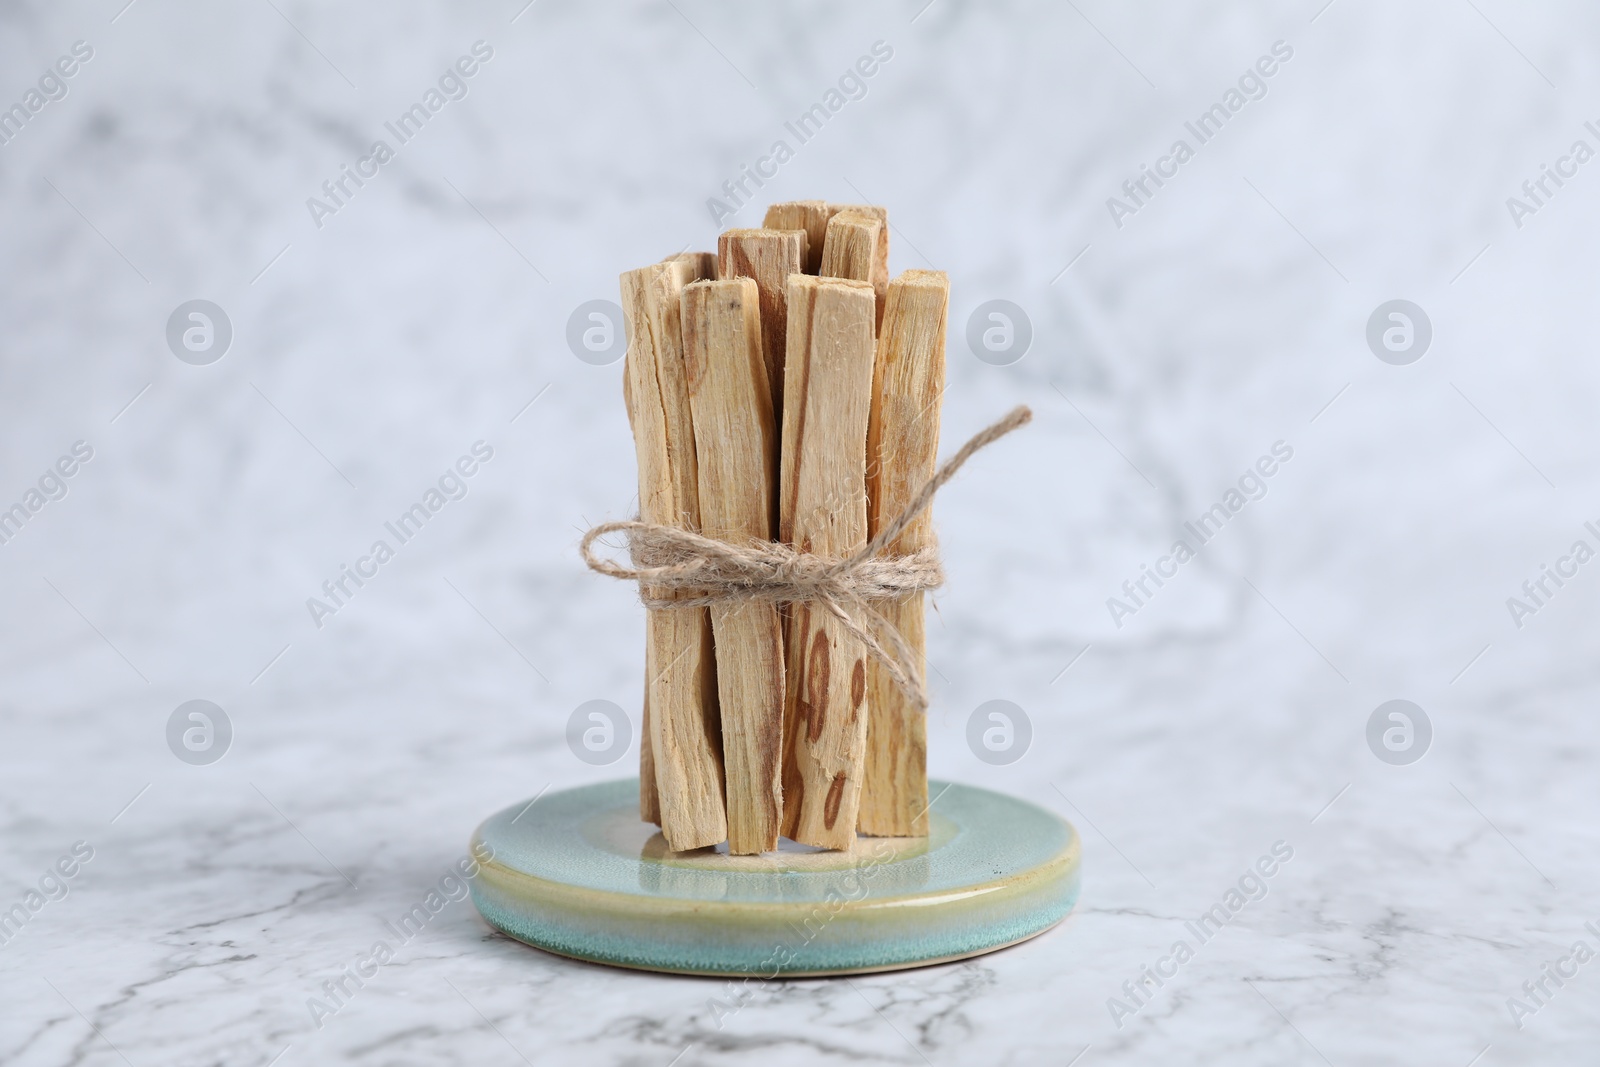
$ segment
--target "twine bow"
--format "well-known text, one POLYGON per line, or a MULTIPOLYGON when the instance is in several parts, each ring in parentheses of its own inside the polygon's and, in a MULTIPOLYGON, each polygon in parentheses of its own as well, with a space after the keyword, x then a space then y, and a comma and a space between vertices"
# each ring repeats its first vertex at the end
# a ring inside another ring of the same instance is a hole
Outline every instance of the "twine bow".
POLYGON ((908 555, 880 556, 931 503, 934 496, 975 453, 1031 421, 1031 409, 1022 405, 974 436, 923 485, 905 508, 872 539, 848 557, 834 558, 798 551, 793 546, 769 540, 736 545, 681 528, 635 520, 603 523, 588 529, 579 546, 587 567, 602 574, 639 583, 642 603, 651 610, 682 609, 740 602, 815 603, 825 608, 890 676, 896 686, 920 711, 928 708, 925 679, 912 651, 898 631, 871 603, 938 588, 945 580, 936 548, 929 547, 908 555), (593 554, 594 541, 614 531, 625 535, 633 567, 624 566, 593 554))

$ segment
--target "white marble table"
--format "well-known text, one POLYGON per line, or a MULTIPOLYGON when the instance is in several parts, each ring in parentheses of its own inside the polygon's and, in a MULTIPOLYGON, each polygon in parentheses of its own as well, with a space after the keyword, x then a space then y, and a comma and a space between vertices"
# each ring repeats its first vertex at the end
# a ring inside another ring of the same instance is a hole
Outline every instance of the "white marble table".
POLYGON ((621 1064, 1579 1063, 1600 1039, 1600 964, 1525 994, 1598 920, 1594 627, 1600 565, 1582 566, 1518 621, 1506 604, 1600 520, 1591 300, 1600 164, 1561 163, 1596 114, 1595 12, 1575 4, 1529 12, 1498 1, 1401 11, 1356 1, 1138 14, 1107 3, 739 12, 679 0, 600 15, 573 4, 213 5, 12 4, 0 42, 0 104, 19 100, 80 39, 94 52, 0 150, 0 509, 19 502, 78 440, 94 451, 0 550, 0 909, 19 903, 27 920, 0 947, 0 1061, 8 1065, 621 1064), (626 973, 550 957, 492 934, 466 903, 449 902, 327 1018, 308 1007, 459 859, 479 818, 537 792, 629 772, 575 760, 563 738, 571 709, 596 697, 638 710, 642 615, 626 588, 584 572, 574 547, 583 527, 630 513, 634 471, 615 365, 589 366, 567 350, 566 319, 585 300, 614 299, 618 271, 715 240, 707 204, 881 40, 892 53, 754 199, 863 199, 891 206, 894 268, 938 266, 954 281, 946 442, 955 442, 1018 401, 1034 405, 1037 424, 979 459, 936 508, 951 579, 933 629, 932 773, 1031 798, 1072 818, 1086 839, 1084 898, 1068 922, 1038 940, 987 958, 886 976, 774 983, 724 1018, 721 982, 626 973), (479 440, 494 457, 319 628, 306 605, 479 440), (1280 440, 1294 455, 1175 577, 1114 623, 1108 604, 1280 440), (331 215, 306 207, 480 39, 493 55, 331 215), (1011 767, 986 765, 966 749, 966 717, 988 699, 1014 700, 1033 722, 1032 748, 1011 767), (1380 362, 1363 338, 1369 314, 1395 297, 1416 301, 1434 326, 1430 351, 1407 367, 1380 362), (1014 366, 980 363, 964 342, 971 310, 996 297, 1025 308, 1035 338, 1014 366), (217 302, 235 333, 221 361, 191 366, 169 352, 164 323, 191 298, 217 302), (1367 747, 1368 716, 1397 697, 1425 708, 1434 736, 1419 763, 1390 766, 1367 747), (223 760, 191 766, 168 750, 168 716, 194 698, 222 706, 234 732, 223 760), (1293 53, 1181 167, 1158 161, 1279 40, 1293 53), (1190 930, 1279 841, 1293 856, 1204 944, 1190 930), (1177 170, 1115 223, 1106 203, 1144 164, 1177 170), (1123 990, 1183 938, 1195 951, 1139 1005, 1123 990), (1517 218, 1506 203, 1547 164, 1570 173, 1517 218))

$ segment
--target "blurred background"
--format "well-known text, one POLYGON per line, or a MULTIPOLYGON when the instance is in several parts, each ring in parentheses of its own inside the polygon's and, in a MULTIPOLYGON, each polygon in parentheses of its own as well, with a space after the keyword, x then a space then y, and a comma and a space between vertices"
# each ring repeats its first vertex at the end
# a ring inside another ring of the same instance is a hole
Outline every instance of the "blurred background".
POLYGON ((421 4, 71 0, 0 7, 0 513, 0 667, 0 910, 21 901, 27 919, 0 944, 0 1061, 10 1064, 615 1063, 1316 1063, 1572 1063, 1600 1036, 1599 973, 1523 989, 1581 939, 1596 912, 1596 608, 1600 533, 1590 299, 1600 200, 1600 73, 1591 8, 1481 0, 1184 5, 909 2, 732 7, 688 0, 591 7, 555 0, 421 4), (635 772, 644 625, 632 591, 584 570, 575 543, 589 524, 631 516, 636 475, 615 349, 568 342, 624 271, 761 221, 767 203, 805 197, 888 206, 892 269, 939 268, 952 277, 944 451, 1020 402, 1037 421, 976 459, 935 505, 949 579, 930 626, 930 773, 1022 795, 1071 819, 1085 838, 1085 890, 1074 916, 1036 942, 964 963, 854 980, 775 982, 718 1026, 719 982, 626 973, 558 959, 497 936, 458 901, 319 1028, 307 1004, 456 861, 482 817, 540 792, 635 772), (1294 850, 1265 893, 1142 1002, 1124 992, 1277 841, 1294 850), (477 443, 493 457, 353 595, 323 592, 477 443), (597 767, 568 748, 568 717, 594 699, 632 716, 629 747, 597 767), (968 720, 993 699, 1014 704, 1032 739, 1001 765, 968 748, 968 720), (1165 585, 1125 592, 1219 501, 1231 518, 1165 585), (1236 512, 1226 494, 1276 446, 1291 453, 1236 512), (782 139, 794 153, 761 188, 726 191, 782 139), (830 117, 803 144, 787 126, 820 102, 830 117), (982 345, 994 324, 1014 326, 1011 345, 982 345))

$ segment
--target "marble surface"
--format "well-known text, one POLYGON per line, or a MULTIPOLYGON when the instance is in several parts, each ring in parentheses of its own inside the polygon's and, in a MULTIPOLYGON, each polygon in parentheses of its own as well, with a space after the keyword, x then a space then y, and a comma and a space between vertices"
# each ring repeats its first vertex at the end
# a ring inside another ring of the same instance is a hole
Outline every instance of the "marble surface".
POLYGON ((78 440, 94 454, 0 551, 0 909, 20 902, 28 920, 0 948, 0 1061, 8 1065, 670 1064, 1556 1064, 1587 1061, 1600 1034, 1600 963, 1512 1008, 1600 917, 1593 610, 1600 576, 1589 564, 1517 620, 1506 604, 1599 520, 1591 293, 1600 165, 1560 163, 1596 116, 1598 14, 1575 3, 1164 5, 924 2, 741 10, 686 0, 605 9, 549 0, 444 5, 71 0, 0 9, 0 102, 18 101, 80 39, 94 52, 0 151, 0 504, 19 502, 78 440), (568 714, 591 698, 638 708, 643 623, 627 588, 583 571, 574 546, 588 524, 630 514, 634 472, 616 366, 581 363, 564 338, 573 308, 614 294, 618 271, 715 240, 707 201, 882 40, 893 54, 727 225, 753 225, 765 201, 816 196, 890 205, 894 269, 937 266, 953 278, 946 448, 1020 401, 1037 423, 977 460, 936 506, 950 578, 932 628, 931 771, 1052 806, 1083 833, 1085 888, 1075 915, 1047 936, 990 957, 888 976, 767 983, 724 1013, 722 982, 626 973, 546 956, 491 932, 466 903, 447 902, 330 1015, 312 1005, 462 858, 476 822, 520 798, 632 771, 580 762, 565 743, 568 714), (305 605, 480 440, 494 452, 453 500, 319 628, 305 605), (493 51, 465 87, 319 227, 306 205, 480 39, 493 51), (1254 501, 1128 618, 1106 607, 1279 441, 1294 451, 1254 501), (1293 56, 1134 213, 1114 222, 1106 204, 1280 41, 1293 56), (966 747, 967 716, 989 699, 1013 700, 1032 720, 1032 747, 1010 767, 983 763, 966 747), (980 363, 963 339, 973 308, 999 297, 1025 308, 1035 338, 1014 366, 980 363), (197 297, 224 307, 235 334, 221 361, 193 367, 167 349, 168 315, 197 297), (176 759, 165 733, 175 707, 198 698, 224 708, 234 732, 224 759, 202 767, 176 759), (1394 367, 1367 348, 1368 316, 1395 297, 1417 302, 1434 326, 1424 359, 1394 367), (1433 723, 1425 758, 1395 767, 1368 748, 1367 719, 1388 699, 1414 700, 1433 723), (1506 203, 1548 163, 1572 174, 1516 219, 1506 203), (1243 881, 1251 900, 1201 943, 1189 926, 1243 881), (1177 969, 1134 1010, 1124 991, 1149 965, 1177 969))

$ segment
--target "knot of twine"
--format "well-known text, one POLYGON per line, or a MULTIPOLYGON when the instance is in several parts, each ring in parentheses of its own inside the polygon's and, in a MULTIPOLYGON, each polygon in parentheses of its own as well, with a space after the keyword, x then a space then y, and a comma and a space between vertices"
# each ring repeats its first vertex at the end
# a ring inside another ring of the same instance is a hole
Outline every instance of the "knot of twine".
POLYGON ((635 520, 603 523, 588 529, 579 547, 588 568, 602 574, 639 583, 642 603, 651 610, 671 610, 746 602, 815 603, 825 608, 889 675, 899 690, 922 712, 929 706, 921 665, 900 633, 871 603, 935 589, 945 580, 936 549, 929 547, 905 556, 880 555, 931 503, 934 496, 975 453, 1032 420, 1032 412, 1021 405, 1000 420, 975 435, 922 486, 905 508, 857 551, 841 559, 813 554, 773 540, 734 544, 680 528, 635 520), (624 566, 594 555, 594 541, 613 531, 625 534, 633 567, 624 566))

